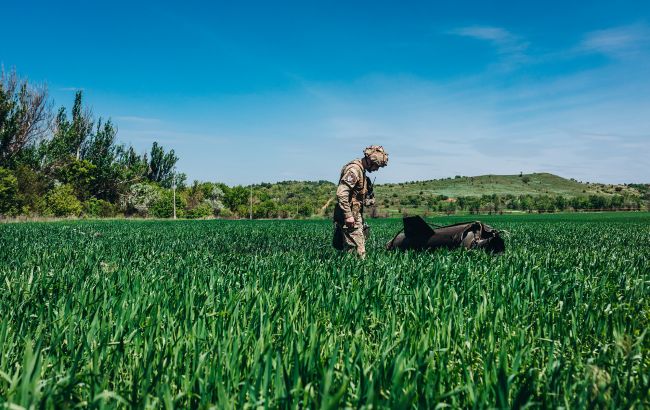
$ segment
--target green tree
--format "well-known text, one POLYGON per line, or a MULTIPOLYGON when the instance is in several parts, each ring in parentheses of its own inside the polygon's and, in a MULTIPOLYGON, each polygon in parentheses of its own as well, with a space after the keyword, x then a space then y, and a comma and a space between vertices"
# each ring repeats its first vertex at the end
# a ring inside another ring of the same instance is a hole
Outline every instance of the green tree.
POLYGON ((463 196, 459 196, 458 198, 457 196, 457 204, 459 209, 464 210, 468 209, 467 206, 467 198, 463 196))
POLYGON ((54 130, 52 139, 46 144, 47 166, 54 169, 59 167, 71 157, 80 160, 82 149, 92 134, 93 124, 91 113, 88 109, 83 110, 83 97, 81 91, 76 91, 72 112, 72 118, 69 120, 64 106, 60 108, 54 122, 54 130))
POLYGON ((619 209, 623 207, 624 199, 625 198, 621 195, 612 195, 610 202, 610 207, 613 209, 619 209))
POLYGON ((249 198, 250 194, 249 190, 240 185, 236 185, 238 186, 233 187, 226 192, 224 198, 224 202, 227 207, 232 211, 238 213, 238 208, 246 208, 249 203, 249 198))
POLYGON ((127 147, 121 146, 117 146, 117 162, 120 167, 133 172, 133 174, 128 176, 131 177, 128 182, 135 182, 140 180, 146 178, 148 170, 148 160, 146 154, 142 155, 137 154, 132 146, 127 147))
POLYGON ((553 199, 546 195, 540 195, 534 198, 534 207, 540 212, 553 212, 555 208, 553 199))
POLYGON ((103 123, 100 117, 97 125, 95 133, 82 145, 81 158, 93 165, 92 176, 93 183, 90 187, 89 193, 96 198, 112 201, 117 201, 119 193, 119 167, 117 163, 118 148, 115 144, 116 135, 117 131, 110 120, 103 123))
POLYGON ((273 218, 277 217, 277 204, 273 201, 269 199, 260 203, 255 206, 253 210, 253 214, 255 218, 273 218))
POLYGON ((534 209, 535 205, 534 198, 530 195, 521 195, 519 198, 519 202, 522 210, 524 210, 528 212, 530 212, 534 209))
POLYGON ((167 188, 171 188, 174 169, 178 159, 173 149, 166 154, 162 146, 158 145, 158 143, 154 142, 151 149, 149 164, 148 180, 158 183, 162 186, 167 188))
POLYGON ((444 204, 443 207, 442 211, 446 213, 448 215, 454 214, 456 212, 457 206, 456 202, 452 201, 448 201, 443 203, 444 204))
POLYGON ((212 215, 217 216, 224 208, 222 201, 224 193, 218 185, 210 182, 205 182, 201 183, 195 180, 192 185, 187 191, 187 205, 188 217, 192 217, 190 211, 196 208, 202 208, 194 213, 199 213, 200 215, 194 217, 204 217, 212 215), (206 209, 210 209, 209 214, 204 215, 206 209))
MULTIPOLYGON (((298 216, 300 217, 304 217, 306 218, 312 216, 314 213, 314 206, 308 203, 304 203, 298 206, 298 216)), ((373 209, 377 209, 375 208, 373 207, 373 209)))
POLYGON ((589 208, 589 200, 587 197, 583 196, 577 196, 579 197, 575 197, 570 200, 570 205, 574 210, 578 210, 585 209, 589 208))
POLYGON ((480 203, 482 208, 486 210, 490 213, 497 212, 500 208, 499 197, 495 194, 490 195, 482 195, 480 199, 480 203))
POLYGON ((609 207, 609 202, 607 197, 600 195, 589 195, 588 199, 589 201, 589 207, 593 209, 605 209, 609 207))
POLYGON ((16 177, 10 170, 0 167, 0 215, 12 215, 18 213, 18 203, 17 199, 18 193, 18 182, 16 177))
POLYGON ((91 188, 94 183, 96 166, 86 160, 80 160, 73 157, 69 157, 68 161, 62 164, 56 171, 56 176, 59 181, 65 184, 69 184, 73 187, 78 198, 86 199, 91 196, 91 188))
POLYGON ((47 100, 47 89, 43 87, 34 87, 29 85, 27 80, 20 80, 14 70, 7 75, 3 70, 0 74, 0 166, 14 167, 16 158, 20 155, 21 151, 38 143, 47 133, 51 110, 47 100))
POLYGON ((202 185, 198 180, 194 180, 192 186, 188 189, 187 194, 187 208, 188 210, 192 209, 196 207, 202 203, 204 199, 204 192, 201 185, 202 185))
POLYGON ((134 212, 136 210, 129 204, 133 194, 132 190, 132 186, 147 181, 148 161, 145 154, 141 155, 137 154, 131 146, 127 147, 120 145, 116 147, 116 160, 114 164, 116 178, 115 185, 115 191, 116 199, 112 201, 121 207, 126 214, 134 212))
POLYGON ((467 197, 465 201, 468 211, 472 214, 479 213, 481 206, 481 202, 480 198, 476 197, 467 197))

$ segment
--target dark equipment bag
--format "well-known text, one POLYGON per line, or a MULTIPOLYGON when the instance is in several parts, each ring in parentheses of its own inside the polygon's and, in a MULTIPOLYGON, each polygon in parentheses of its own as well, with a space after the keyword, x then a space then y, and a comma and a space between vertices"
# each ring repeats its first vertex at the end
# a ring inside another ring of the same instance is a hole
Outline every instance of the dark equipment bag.
POLYGON ((406 250, 410 249, 417 250, 427 250, 441 248, 452 249, 462 247, 469 249, 482 249, 494 253, 500 253, 505 251, 505 243, 501 236, 502 232, 478 221, 461 223, 433 228, 429 225, 419 216, 403 217, 404 229, 385 245, 387 250, 406 250))

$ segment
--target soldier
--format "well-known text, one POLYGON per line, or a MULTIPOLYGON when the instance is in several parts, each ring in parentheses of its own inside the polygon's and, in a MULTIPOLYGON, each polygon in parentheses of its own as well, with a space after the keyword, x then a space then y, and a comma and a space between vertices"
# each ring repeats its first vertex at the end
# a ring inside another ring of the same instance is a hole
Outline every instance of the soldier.
POLYGON ((361 258, 365 258, 365 242, 368 231, 363 219, 363 213, 364 207, 374 205, 374 198, 367 198, 372 188, 369 179, 366 175, 366 171, 373 172, 388 164, 388 155, 382 146, 373 145, 366 148, 362 159, 355 159, 344 166, 341 171, 336 195, 337 203, 334 213, 334 221, 335 229, 333 241, 333 247, 339 250, 354 251, 361 258))

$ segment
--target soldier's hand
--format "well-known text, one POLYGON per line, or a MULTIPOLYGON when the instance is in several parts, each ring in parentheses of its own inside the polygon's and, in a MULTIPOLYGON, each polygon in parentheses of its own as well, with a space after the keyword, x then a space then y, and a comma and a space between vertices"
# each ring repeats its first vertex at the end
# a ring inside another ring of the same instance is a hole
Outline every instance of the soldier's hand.
POLYGON ((354 217, 349 217, 345 219, 345 225, 349 228, 355 227, 354 226, 355 221, 354 217))

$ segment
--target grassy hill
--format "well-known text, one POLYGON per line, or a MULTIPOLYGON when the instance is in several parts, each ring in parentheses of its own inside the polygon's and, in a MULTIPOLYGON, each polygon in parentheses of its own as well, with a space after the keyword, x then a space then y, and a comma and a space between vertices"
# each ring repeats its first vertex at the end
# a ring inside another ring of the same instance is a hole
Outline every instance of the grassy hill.
MULTIPOLYGON (((487 175, 470 177, 462 176, 434 180, 414 181, 401 183, 377 184, 375 188, 379 215, 407 213, 421 213, 438 209, 440 203, 448 198, 471 197, 481 197, 485 195, 511 196, 518 197, 523 195, 555 197, 562 196, 567 199, 595 195, 609 197, 615 196, 634 197, 650 200, 649 185, 643 184, 616 185, 595 183, 584 183, 571 179, 567 179, 548 173, 535 173, 519 175, 487 175)), ((266 183, 253 186, 255 202, 274 201, 286 216, 300 215, 305 216, 310 214, 327 215, 331 214, 335 203, 334 198, 336 187, 334 183, 326 181, 311 182, 307 181, 286 181, 272 184, 266 183)))
POLYGON ((378 197, 391 196, 396 193, 399 197, 411 195, 441 195, 454 198, 462 196, 503 195, 563 195, 569 197, 597 194, 613 195, 617 193, 639 195, 639 190, 625 185, 617 185, 582 183, 572 179, 567 179, 548 173, 533 173, 535 174, 511 175, 487 175, 471 177, 463 176, 458 176, 454 178, 377 185, 375 190, 378 197))

